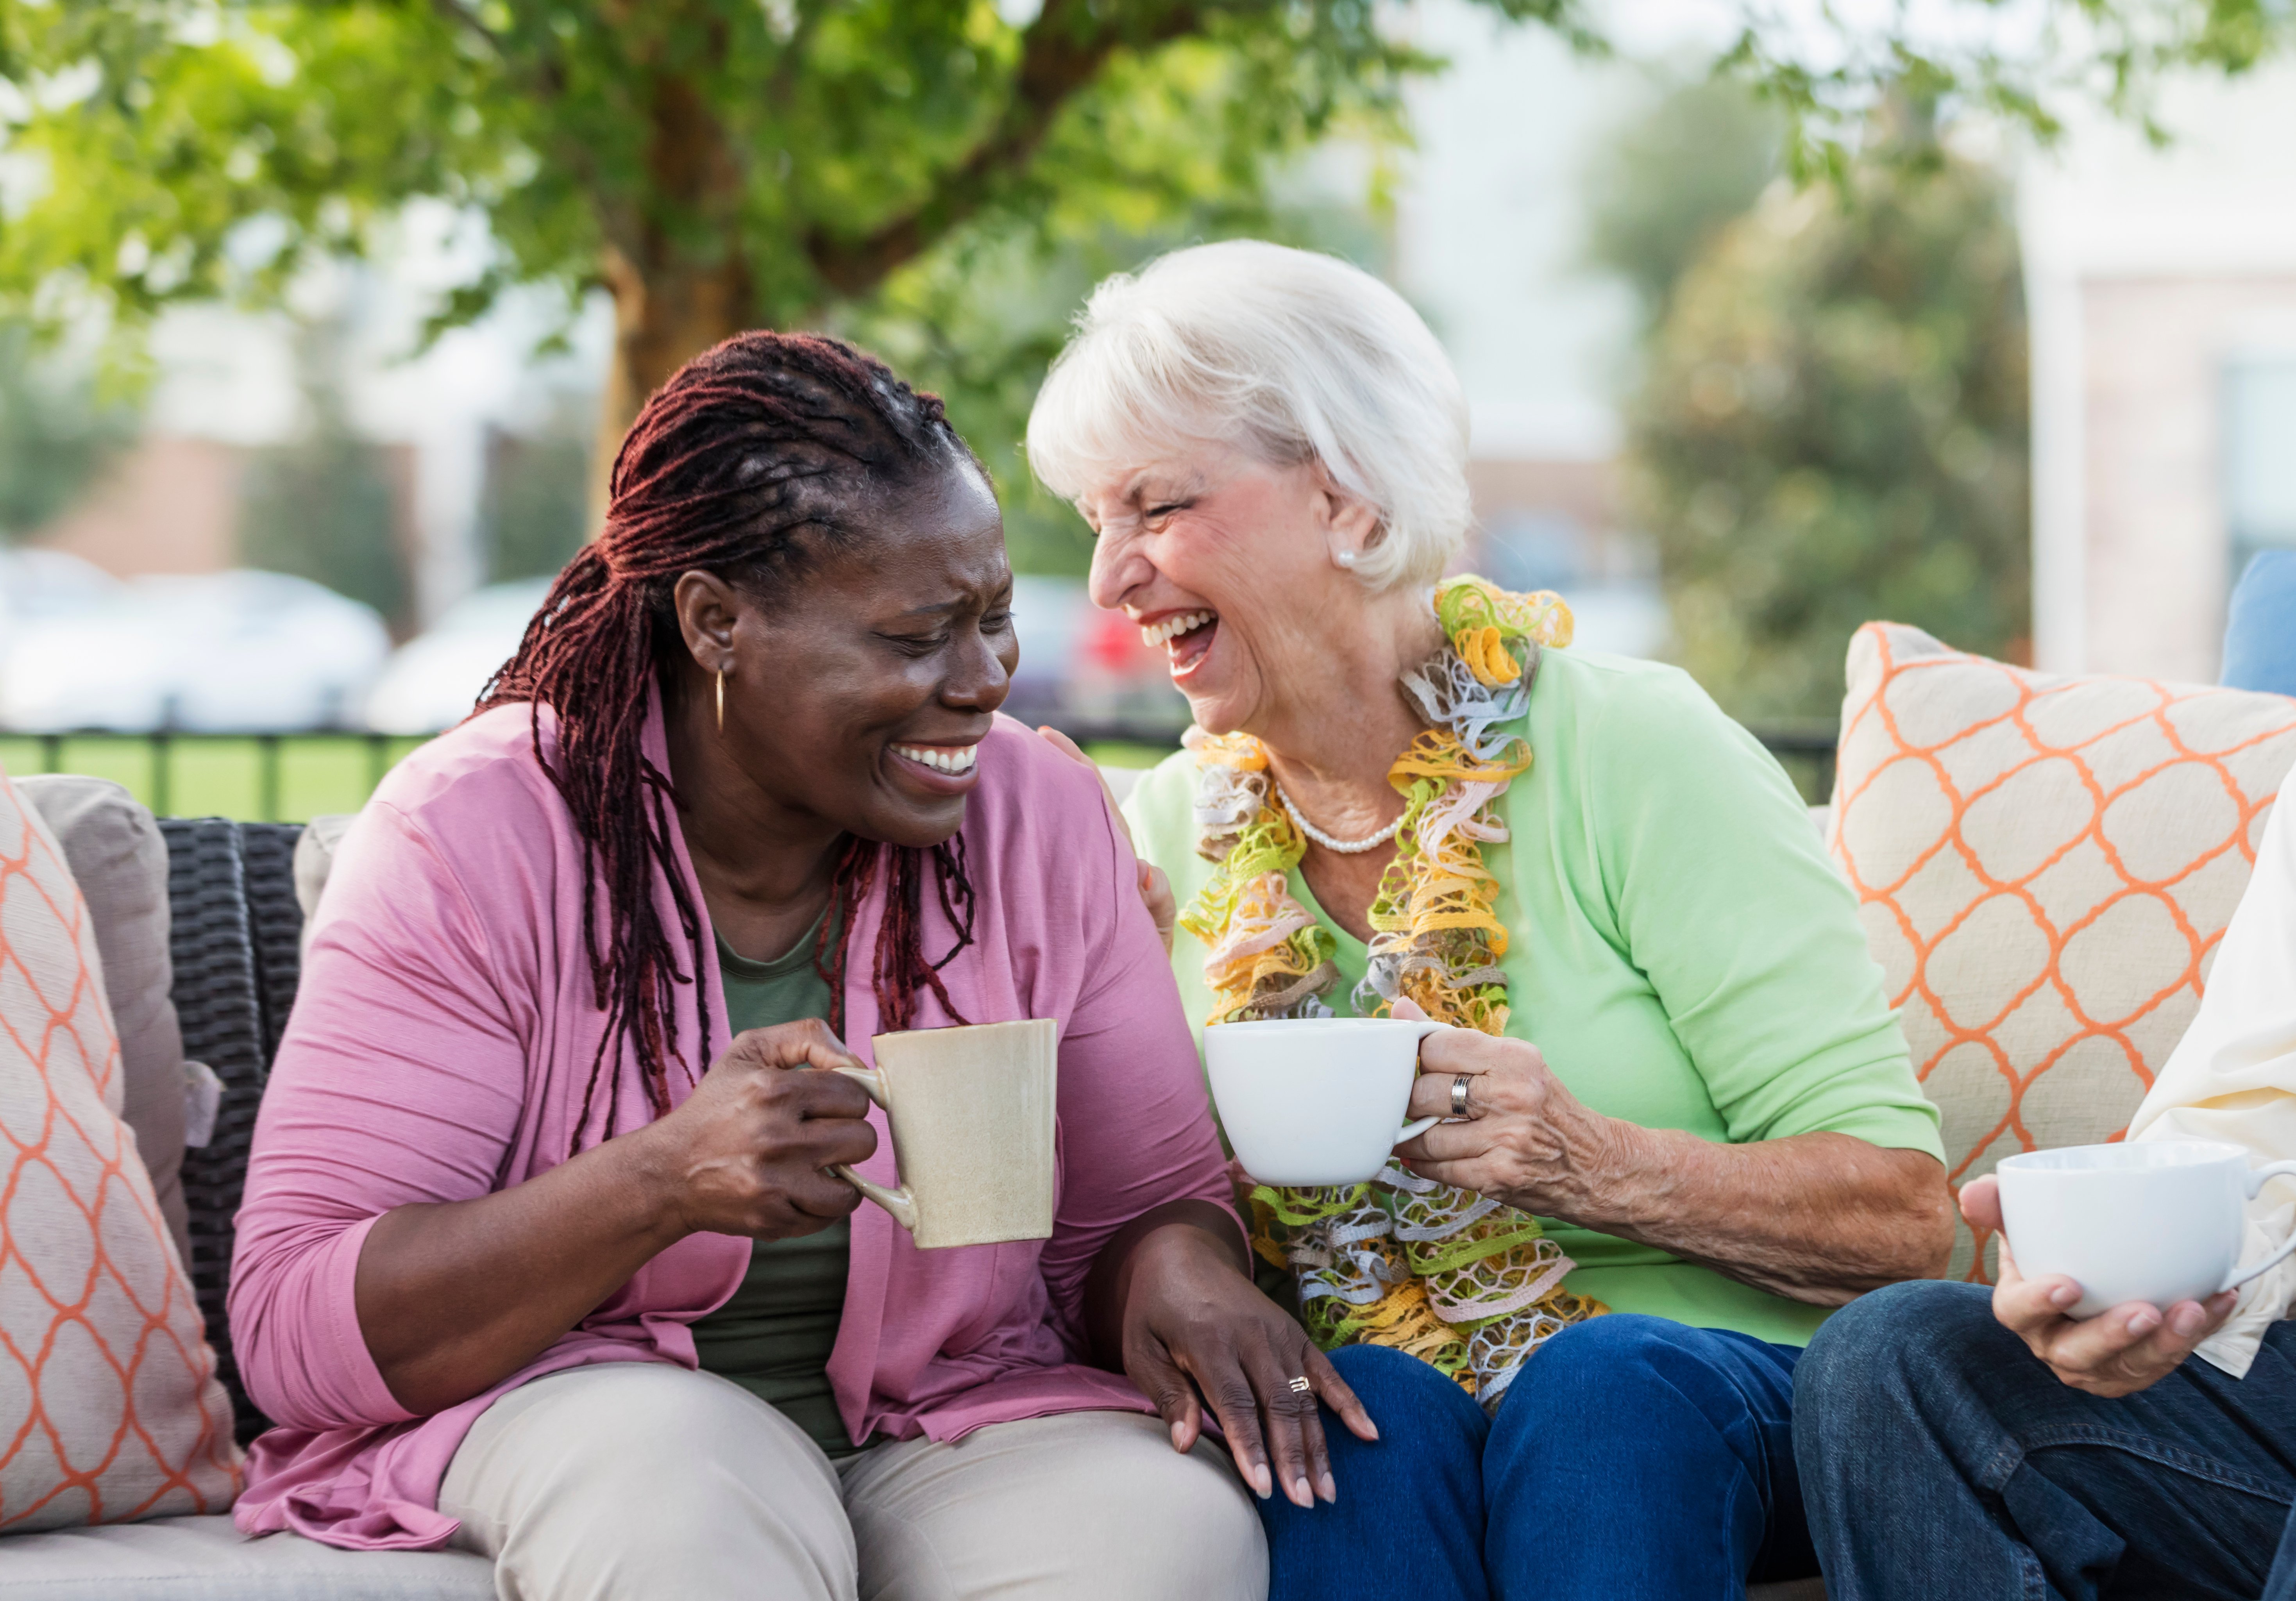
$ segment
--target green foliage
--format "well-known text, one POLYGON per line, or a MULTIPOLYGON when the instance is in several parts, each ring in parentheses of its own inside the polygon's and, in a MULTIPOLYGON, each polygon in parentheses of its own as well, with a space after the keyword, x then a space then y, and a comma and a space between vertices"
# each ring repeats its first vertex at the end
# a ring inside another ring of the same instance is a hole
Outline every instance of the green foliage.
POLYGON ((32 328, 21 322, 0 323, 0 543, 29 535, 71 507, 135 436, 139 421, 134 406, 103 398, 92 378, 62 364, 52 352, 42 350, 32 328))
POLYGON ((340 328, 323 324, 301 330, 297 347, 310 421, 302 439, 257 453, 247 471, 241 510, 240 559, 246 566, 303 576, 373 608, 403 633, 411 619, 411 591, 400 534, 399 495, 384 451, 355 434, 344 414, 340 396, 340 328))
POLYGON ((584 439, 561 429, 527 437, 496 434, 489 442, 487 479, 480 504, 480 530, 488 583, 555 575, 587 537, 587 451, 584 439))
POLYGON ((1201 203, 1255 194, 1266 157, 1308 143, 1344 119, 1391 114, 1403 77, 1427 63, 1377 31, 1367 0, 1052 0, 1026 30, 1006 25, 988 0, 669 0, 640 8, 595 0, 0 0, 0 113, 19 168, 13 218, 0 237, 0 286, 23 298, 75 285, 138 314, 175 300, 242 295, 268 304, 311 258, 367 250, 407 200, 433 197, 483 213, 497 251, 490 267, 447 298, 450 321, 478 316, 509 283, 541 281, 578 293, 672 262, 737 270, 750 322, 784 327, 871 292, 890 273, 970 223, 1057 245, 1084 219, 1137 233, 1192 215, 1201 203))
POLYGON ((1635 291, 1648 327, 1664 316, 1675 284, 1722 227, 1743 214, 1783 168, 1784 118, 1734 81, 1709 78, 1676 85, 1622 127, 1597 151, 1580 179, 1587 218, 1587 253, 1594 264, 1618 275, 1635 291))
POLYGON ((1842 185, 1768 192, 1750 214, 1727 228, 1675 289, 1628 418, 1630 476, 1645 524, 1658 536, 1678 658, 1736 715, 1757 719, 1829 715, 1839 704, 1842 654, 1851 632, 1874 617, 1915 624, 1964 649, 2013 657, 2021 650, 2029 617, 2026 339, 2016 240, 2003 184, 1994 173, 1911 135, 1883 159, 1850 171, 1842 185))

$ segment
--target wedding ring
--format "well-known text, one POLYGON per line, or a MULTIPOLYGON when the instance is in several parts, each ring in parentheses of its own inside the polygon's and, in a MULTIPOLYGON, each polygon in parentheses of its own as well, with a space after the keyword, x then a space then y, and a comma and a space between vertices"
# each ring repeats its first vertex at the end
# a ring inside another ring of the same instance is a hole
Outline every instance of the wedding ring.
POLYGON ((1304 1376, 1291 1378, 1288 1387, 1294 1393, 1309 1393, 1312 1387, 1309 1380, 1304 1376))
POLYGON ((1449 1115, 1455 1119, 1469 1116, 1468 1099, 1471 1075, 1460 1074, 1456 1077, 1449 1094, 1449 1115))

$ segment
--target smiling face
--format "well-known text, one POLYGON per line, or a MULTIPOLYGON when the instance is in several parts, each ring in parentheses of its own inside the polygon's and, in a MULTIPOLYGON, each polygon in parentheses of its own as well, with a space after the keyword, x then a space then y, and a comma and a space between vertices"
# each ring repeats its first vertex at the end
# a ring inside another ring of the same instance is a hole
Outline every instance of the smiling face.
POLYGON ((1166 655, 1173 681, 1186 697, 1197 724, 1215 734, 1241 729, 1264 735, 1283 715, 1288 687, 1330 676, 1332 656, 1367 603, 1367 592, 1343 565, 1375 532, 1375 517, 1363 503, 1336 491, 1316 463, 1271 468, 1230 448, 1201 447, 1105 473, 1076 502, 1097 535, 1090 580, 1094 603, 1126 613, 1166 655))
POLYGON ((842 542, 775 584, 783 592, 766 600, 711 574, 687 574, 677 583, 678 616, 692 665, 682 687, 693 712, 714 719, 715 672, 726 666, 723 748, 734 772, 702 782, 733 782, 746 791, 734 805, 898 845, 931 846, 956 833, 978 775, 975 751, 1008 690, 1018 656, 1001 513, 980 472, 965 462, 911 492, 849 511, 842 542))

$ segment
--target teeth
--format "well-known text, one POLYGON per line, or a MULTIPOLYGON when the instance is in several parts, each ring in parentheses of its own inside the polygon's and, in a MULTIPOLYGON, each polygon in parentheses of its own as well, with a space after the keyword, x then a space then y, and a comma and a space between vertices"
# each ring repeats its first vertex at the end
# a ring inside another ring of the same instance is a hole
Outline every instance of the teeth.
POLYGON ((1209 610, 1200 610, 1170 617, 1153 625, 1142 626, 1141 634, 1144 643, 1152 649, 1160 648, 1171 639, 1193 631, 1213 621, 1216 614, 1209 610))
POLYGON ((967 746, 950 749, 896 744, 891 748, 898 754, 939 771, 952 773, 961 773, 972 770, 977 760, 978 746, 967 746))

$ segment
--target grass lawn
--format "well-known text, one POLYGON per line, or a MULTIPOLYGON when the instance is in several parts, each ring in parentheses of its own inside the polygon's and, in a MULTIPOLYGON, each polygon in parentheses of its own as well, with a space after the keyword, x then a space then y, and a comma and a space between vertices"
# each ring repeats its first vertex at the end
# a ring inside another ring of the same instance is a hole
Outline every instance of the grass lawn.
MULTIPOLYGON (((276 794, 267 794, 263 743, 254 739, 175 735, 164 742, 137 735, 95 735, 63 738, 52 748, 39 737, 0 734, 0 766, 20 778, 51 770, 115 780, 160 815, 221 816, 241 821, 307 821, 314 816, 357 811, 388 768, 425 741, 419 738, 392 739, 378 746, 361 736, 284 735, 275 740, 275 765, 269 778, 276 794)), ((1097 741, 1088 748, 1093 759, 1112 767, 1150 767, 1169 753, 1165 747, 1097 741)))
POLYGON ((275 741, 275 764, 267 774, 262 742, 251 739, 176 736, 163 742, 134 735, 70 737, 60 740, 52 751, 40 738, 0 734, 0 764, 14 777, 52 771, 93 775, 119 782, 160 815, 220 816, 243 821, 305 821, 316 815, 357 811, 387 768, 424 742, 421 738, 392 739, 378 746, 360 736, 283 735, 275 741))

